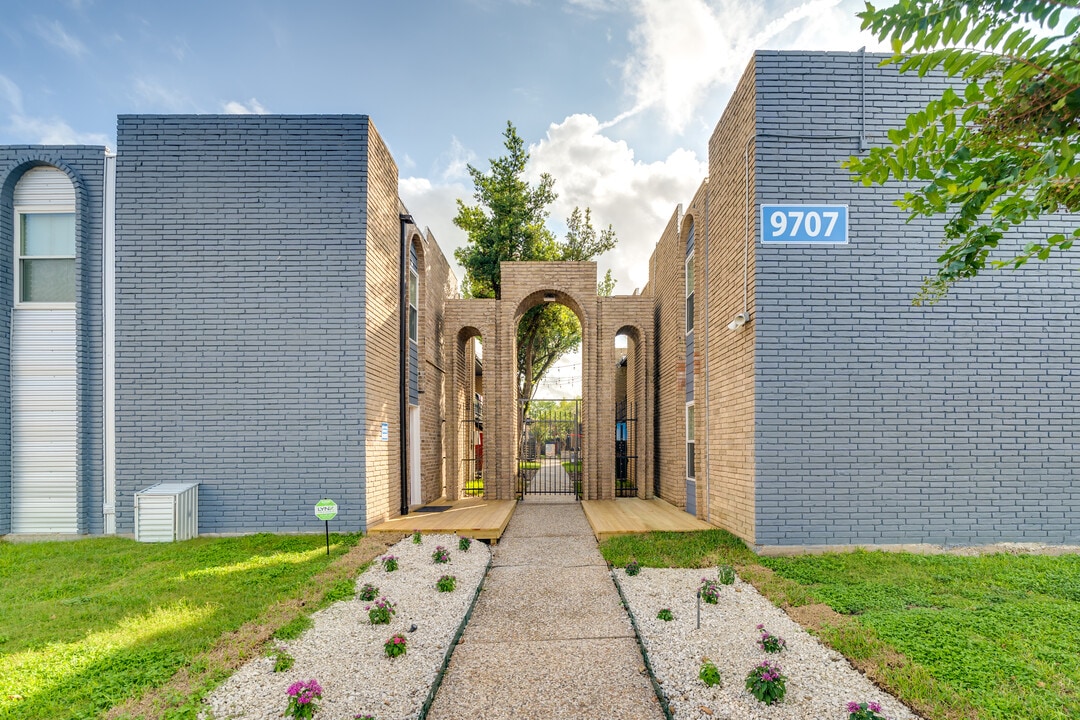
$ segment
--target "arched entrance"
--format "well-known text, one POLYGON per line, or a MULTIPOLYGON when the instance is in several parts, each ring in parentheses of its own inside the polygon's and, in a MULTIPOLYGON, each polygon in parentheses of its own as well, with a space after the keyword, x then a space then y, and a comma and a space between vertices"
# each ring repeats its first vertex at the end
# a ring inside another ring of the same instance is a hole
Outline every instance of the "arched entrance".
MULTIPOLYGON (((598 297, 596 262, 503 262, 501 266, 501 299, 449 299, 446 308, 446 337, 457 337, 457 342, 447 343, 445 362, 454 386, 448 388, 448 403, 457 409, 447 417, 448 445, 448 466, 459 470, 447 485, 449 498, 460 498, 468 476, 465 432, 467 428, 470 370, 466 356, 466 340, 479 335, 483 338, 483 497, 490 499, 517 499, 524 491, 519 474, 519 459, 538 455, 539 439, 525 421, 529 414, 518 404, 517 324, 528 310, 543 303, 560 302, 572 311, 581 324, 581 375, 582 395, 572 433, 558 428, 563 438, 563 458, 557 458, 560 468, 573 452, 570 481, 558 489, 582 499, 613 499, 616 494, 616 466, 614 448, 615 349, 612 340, 623 329, 637 338, 643 378, 649 371, 647 345, 652 339, 652 299, 636 296, 598 297)), ((652 486, 648 447, 638 451, 635 483, 639 489, 652 486)), ((647 418, 638 428, 639 438, 652 429, 647 417, 650 400, 649 383, 642 382, 642 406, 637 408, 638 416, 647 418)))
POLYGON ((588 353, 583 337, 580 306, 571 296, 552 288, 545 288, 529 294, 518 306, 514 354, 517 372, 516 394, 518 411, 517 432, 516 490, 519 497, 560 495, 580 498, 582 493, 583 460, 586 440, 583 430, 582 399, 586 391, 581 382, 579 361, 571 397, 560 398, 543 392, 559 389, 548 386, 552 378, 547 375, 560 349, 571 348, 574 335, 582 339, 577 347, 579 359, 588 353), (534 387, 533 380, 541 376, 545 377, 541 388, 534 387), (537 328, 553 328, 555 332, 537 333, 537 328))

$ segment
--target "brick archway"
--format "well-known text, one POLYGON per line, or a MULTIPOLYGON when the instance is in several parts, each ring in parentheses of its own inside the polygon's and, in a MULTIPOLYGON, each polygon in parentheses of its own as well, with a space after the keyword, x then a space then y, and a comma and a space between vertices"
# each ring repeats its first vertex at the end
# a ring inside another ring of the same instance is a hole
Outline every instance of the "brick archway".
MULTIPOLYGON (((597 297, 597 271, 596 262, 505 262, 500 265, 502 299, 449 299, 446 310, 446 336, 458 339, 447 345, 446 367, 452 368, 448 399, 455 411, 447 415, 448 468, 456 468, 457 475, 447 483, 448 497, 455 498, 461 485, 462 443, 459 432, 465 409, 465 340, 479 334, 484 343, 485 409, 484 465, 485 497, 493 499, 515 499, 517 417, 515 341, 518 321, 525 312, 551 295, 576 313, 582 325, 582 384, 585 391, 582 406, 582 427, 586 439, 582 461, 582 499, 613 499, 615 467, 608 418, 613 416, 616 356, 612 338, 622 329, 632 327, 644 359, 643 434, 651 438, 651 392, 649 351, 652 341, 652 305, 649 299, 638 296, 597 297)), ((642 487, 652 489, 652 462, 648 458, 641 464, 642 487)))

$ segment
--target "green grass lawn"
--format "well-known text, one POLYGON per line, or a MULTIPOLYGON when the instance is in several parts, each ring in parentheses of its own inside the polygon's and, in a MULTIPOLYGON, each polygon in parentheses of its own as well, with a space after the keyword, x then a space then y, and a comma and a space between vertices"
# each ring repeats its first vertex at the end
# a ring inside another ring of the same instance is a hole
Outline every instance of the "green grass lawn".
MULTIPOLYGON (((358 539, 354 536, 331 536, 331 556, 327 558, 323 536, 273 536, 264 534, 233 538, 202 538, 174 544, 142 544, 122 538, 98 538, 75 541, 20 544, 0 542, 0 719, 97 718, 110 708, 168 681, 180 668, 190 668, 227 633, 255 620, 272 604, 308 592, 315 576, 358 539)), ((352 587, 331 585, 331 594, 348 594, 352 587)))
POLYGON ((704 567, 729 562, 776 603, 791 606, 791 615, 823 618, 815 629, 825 640, 903 700, 929 718, 951 718, 1068 720, 1080 717, 1080 556, 1018 556, 1002 554, 982 557, 934 556, 865 551, 785 558, 757 558, 735 537, 718 530, 690 534, 661 533, 613 538, 600 546, 605 557, 616 566, 632 559, 651 567, 704 567), (821 602, 839 614, 806 613, 821 602))
POLYGON ((561 463, 564 470, 568 473, 580 473, 582 466, 582 461, 567 461, 561 463))

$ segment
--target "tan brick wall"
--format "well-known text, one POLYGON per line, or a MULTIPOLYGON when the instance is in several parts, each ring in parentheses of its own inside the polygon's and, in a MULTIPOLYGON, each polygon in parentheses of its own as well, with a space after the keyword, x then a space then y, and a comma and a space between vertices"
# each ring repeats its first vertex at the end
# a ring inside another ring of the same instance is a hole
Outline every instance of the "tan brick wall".
POLYGON ((400 225, 398 213, 397 166, 373 125, 369 125, 368 150, 368 178, 365 277, 365 296, 366 318, 365 337, 366 427, 361 429, 366 451, 367 520, 369 525, 399 514, 400 502, 400 443, 399 400, 401 351, 400 346, 400 225), (380 426, 383 421, 389 423, 389 442, 380 441, 380 426))
POLYGON ((446 300, 458 297, 458 281, 430 230, 424 237, 416 236, 420 259, 422 304, 419 309, 420 316, 418 333, 421 379, 420 383, 421 449, 421 486, 423 502, 429 502, 443 496, 446 489, 446 467, 447 451, 444 444, 444 428, 449 419, 447 413, 445 353, 446 340, 444 333, 446 300))
MULTIPOLYGON (((699 291, 697 301, 698 321, 708 342, 697 347, 699 371, 695 397, 698 417, 708 421, 698 423, 698 448, 704 471, 697 474, 699 491, 708 495, 699 497, 699 514, 711 523, 726 528, 751 543, 755 538, 754 461, 755 324, 754 188, 755 68, 751 61, 711 137, 709 145, 708 220, 707 226, 708 268, 702 251, 695 253, 699 291), (743 312, 745 271, 746 295, 751 321, 736 331, 726 329, 736 313, 743 312), (749 171, 744 167, 744 156, 749 159, 749 171), (751 193, 747 204, 747 183, 751 193), (706 297, 699 297, 704 285, 706 297)), ((698 216, 697 227, 704 228, 705 198, 701 192, 691 205, 698 216)), ((695 239, 700 248, 707 243, 700 228, 695 239)))
POLYGON ((653 467, 659 497, 681 508, 686 508, 685 383, 685 240, 681 233, 681 205, 671 217, 650 259, 650 279, 643 292, 653 300, 655 344, 653 348, 655 373, 652 379, 655 389, 653 445, 654 459, 653 467))

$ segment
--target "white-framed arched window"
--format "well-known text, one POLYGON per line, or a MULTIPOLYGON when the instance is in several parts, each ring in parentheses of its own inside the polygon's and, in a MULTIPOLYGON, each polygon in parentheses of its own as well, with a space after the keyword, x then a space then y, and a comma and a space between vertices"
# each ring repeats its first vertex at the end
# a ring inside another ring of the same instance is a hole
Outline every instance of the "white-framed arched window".
POLYGON ((15 307, 72 309, 75 302, 76 244, 74 187, 65 172, 53 167, 39 167, 27 171, 15 186, 14 195, 15 307))

